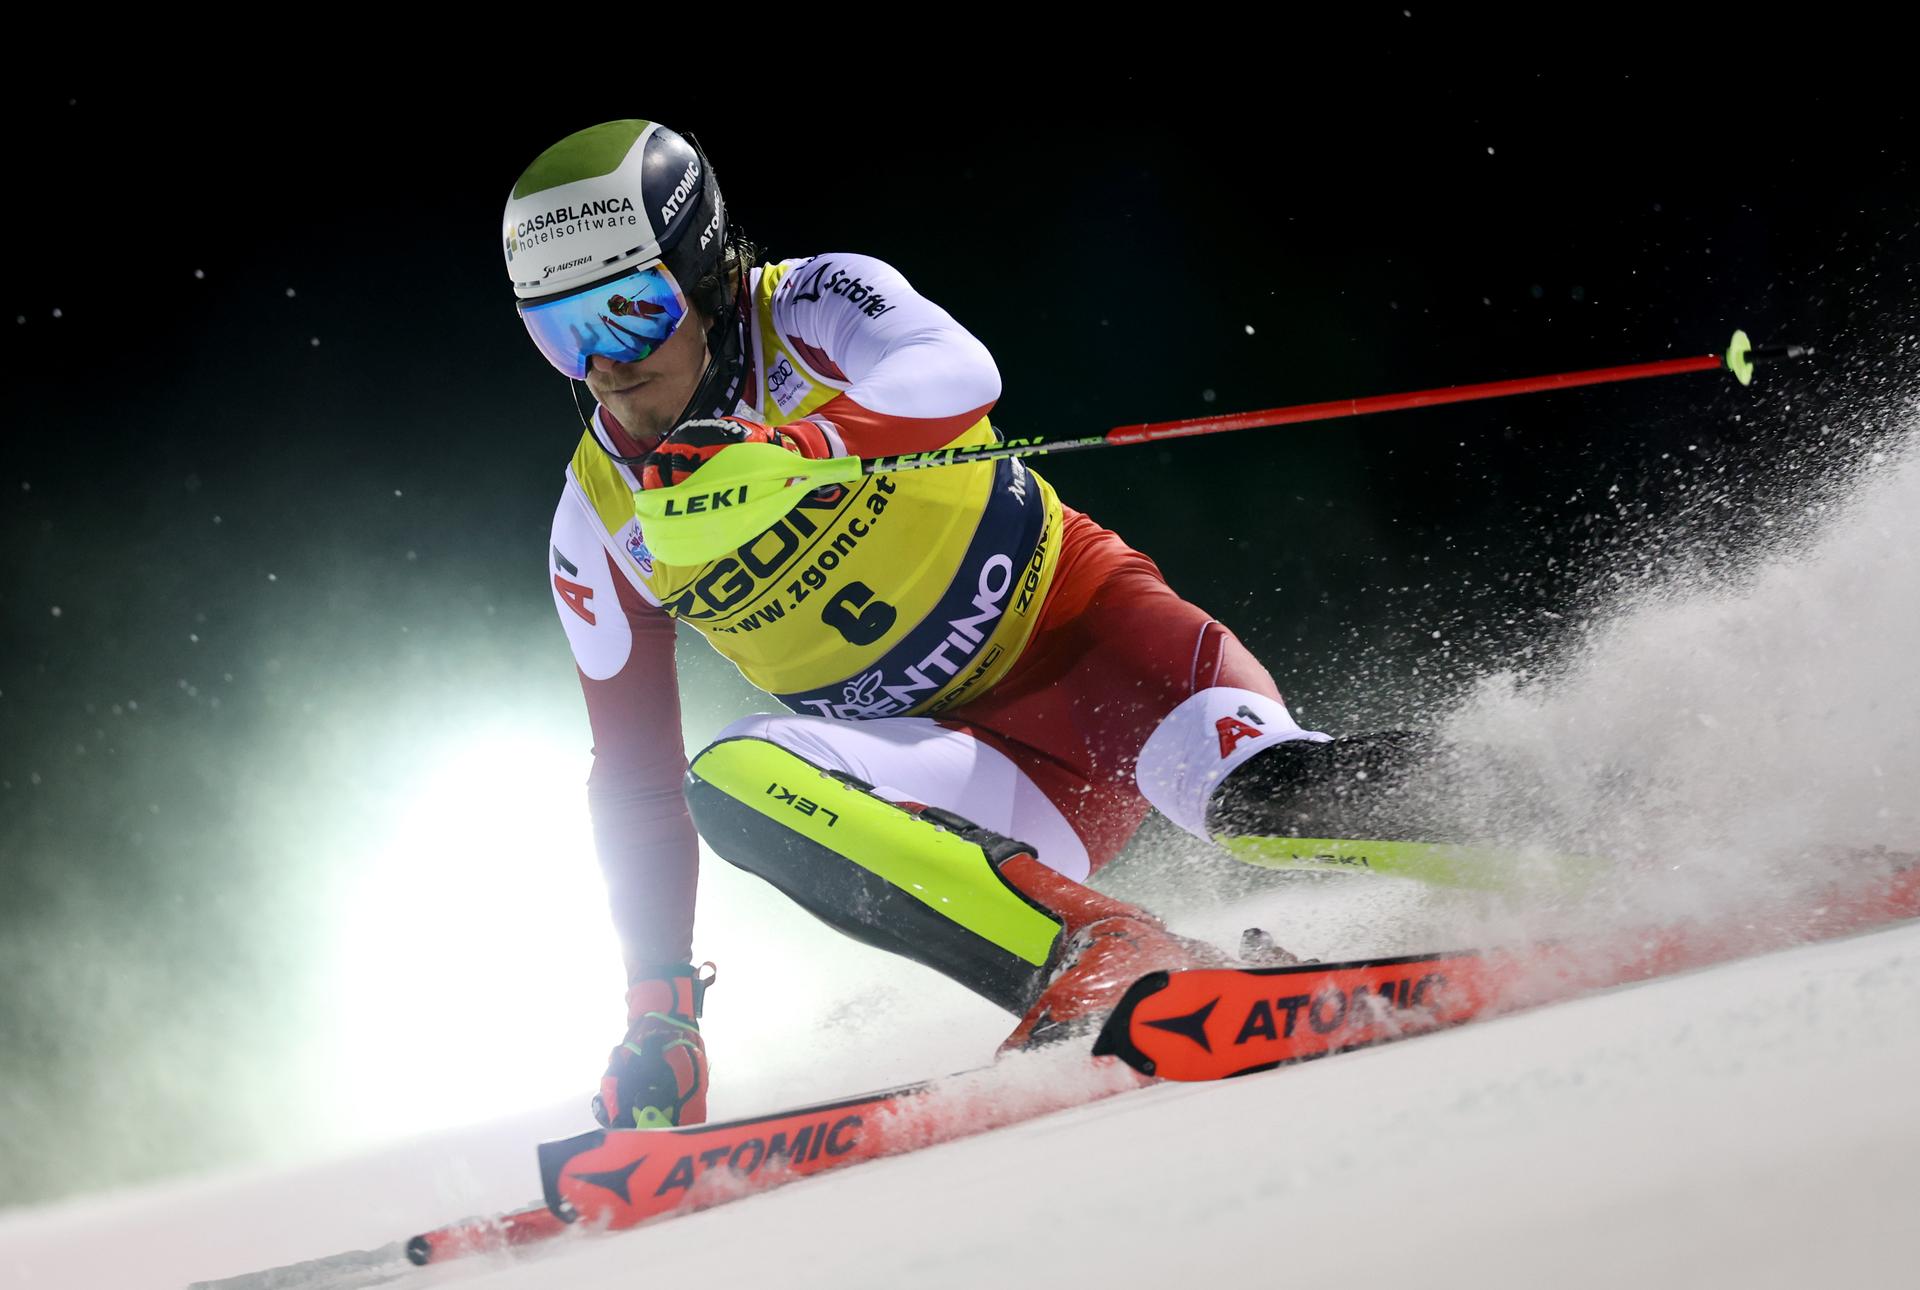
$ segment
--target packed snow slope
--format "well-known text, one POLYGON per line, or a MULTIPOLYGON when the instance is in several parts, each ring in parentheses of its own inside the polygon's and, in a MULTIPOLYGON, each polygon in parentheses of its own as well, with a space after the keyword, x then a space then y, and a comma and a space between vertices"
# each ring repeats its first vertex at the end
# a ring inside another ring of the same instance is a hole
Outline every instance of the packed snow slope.
MULTIPOLYGON (((1783 953, 1219 1085, 1163 1086, 997 1133, 833 1174, 634 1232, 566 1240, 536 1252, 405 1273, 406 1282, 507 1290, 645 1284, 740 1286, 1308 1284, 1351 1286, 1774 1286, 1899 1284, 1912 1274, 1911 1217, 1920 1198, 1920 1122, 1912 1096, 1920 1049, 1920 926, 1783 953)), ((531 1138, 569 1125, 509 1122, 309 1171, 87 1201, 0 1221, 0 1279, 13 1286, 167 1287, 388 1241, 462 1212, 511 1207, 533 1191, 531 1138)))

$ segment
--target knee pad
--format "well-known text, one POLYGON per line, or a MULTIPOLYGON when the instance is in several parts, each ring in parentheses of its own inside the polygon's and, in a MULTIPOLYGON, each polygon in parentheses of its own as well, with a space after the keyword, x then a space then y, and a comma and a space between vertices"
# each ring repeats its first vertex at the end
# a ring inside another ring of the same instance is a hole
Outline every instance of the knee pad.
POLYGON ((1208 809, 1216 790, 1237 769, 1263 751, 1293 741, 1326 742, 1329 736, 1300 728, 1280 698, 1236 687, 1216 686, 1195 693, 1162 719, 1141 749, 1136 762, 1136 780, 1143 796, 1174 823, 1198 837, 1209 838, 1208 809))
POLYGON ((1009 1011, 1021 1013, 1040 992, 1062 922, 1012 886, 999 871, 1006 861, 1033 849, 936 808, 913 811, 882 798, 853 776, 829 771, 766 739, 741 737, 719 740, 694 757, 686 778, 686 798, 698 832, 721 858, 768 881, 826 924, 867 944, 908 957, 940 972, 1009 1011))

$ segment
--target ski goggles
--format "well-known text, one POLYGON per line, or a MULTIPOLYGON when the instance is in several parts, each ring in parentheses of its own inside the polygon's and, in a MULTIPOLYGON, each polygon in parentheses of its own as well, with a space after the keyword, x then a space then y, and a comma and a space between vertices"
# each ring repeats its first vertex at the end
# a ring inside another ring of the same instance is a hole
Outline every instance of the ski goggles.
POLYGON ((621 363, 643 360, 661 346, 677 329, 689 313, 686 297, 665 264, 656 264, 600 280, 562 295, 519 303, 519 313, 536 346, 554 367, 573 379, 584 380, 592 356, 599 354, 621 363))

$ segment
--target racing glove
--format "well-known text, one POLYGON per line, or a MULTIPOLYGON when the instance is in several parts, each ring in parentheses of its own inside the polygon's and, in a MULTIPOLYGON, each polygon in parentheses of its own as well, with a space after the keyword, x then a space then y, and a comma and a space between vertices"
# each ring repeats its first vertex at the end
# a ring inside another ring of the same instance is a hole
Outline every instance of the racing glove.
POLYGON ((598 1123, 609 1128, 656 1128, 695 1125, 705 1122, 709 1075, 707 1058, 698 1025, 706 990, 715 978, 708 963, 706 975, 689 965, 672 965, 656 969, 657 975, 634 981, 627 992, 628 1028, 622 1043, 614 1049, 591 1108, 598 1123))
POLYGON ((695 419, 681 424, 647 456, 640 476, 645 489, 668 487, 682 482, 723 449, 738 443, 772 443, 810 458, 822 459, 832 455, 831 438, 824 423, 797 421, 776 429, 741 417, 695 419))

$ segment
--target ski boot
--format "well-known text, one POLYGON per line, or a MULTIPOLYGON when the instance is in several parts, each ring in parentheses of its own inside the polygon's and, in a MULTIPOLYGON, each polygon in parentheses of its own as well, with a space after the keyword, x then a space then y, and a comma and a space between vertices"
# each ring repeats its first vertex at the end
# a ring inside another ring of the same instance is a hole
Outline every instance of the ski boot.
POLYGON ((1022 853, 1002 862, 999 873, 1017 890, 1062 921, 1063 929, 1047 985, 1000 1048, 1001 1054, 1091 1035, 1122 995, 1140 977, 1157 970, 1226 966, 1233 961, 1209 945, 1173 934, 1149 911, 1098 893, 1045 867, 1031 855, 1022 853))
POLYGON ((1235 769, 1213 793, 1206 812, 1206 828, 1214 837, 1250 835, 1315 838, 1415 838, 1448 841, 1442 809, 1452 795, 1430 790, 1429 781, 1446 763, 1437 739, 1424 732, 1392 730, 1320 742, 1297 740, 1272 745, 1235 769))

